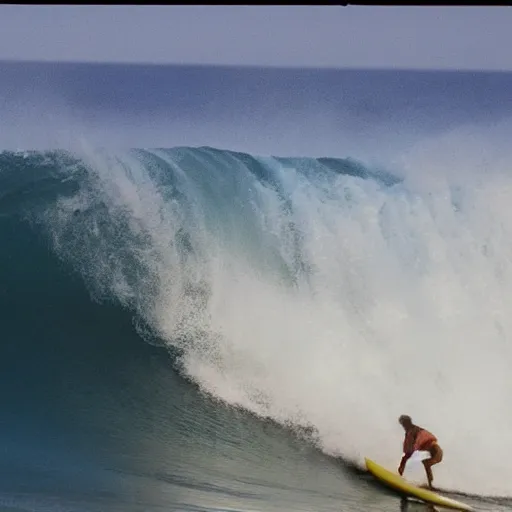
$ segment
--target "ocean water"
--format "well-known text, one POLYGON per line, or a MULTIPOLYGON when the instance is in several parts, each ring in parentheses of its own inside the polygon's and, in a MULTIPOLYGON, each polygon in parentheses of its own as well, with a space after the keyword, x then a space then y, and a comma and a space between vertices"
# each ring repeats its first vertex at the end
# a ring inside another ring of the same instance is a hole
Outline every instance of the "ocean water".
MULTIPOLYGON (((402 433, 396 419, 404 412, 437 435, 446 457, 434 471, 436 484, 455 497, 488 511, 512 509, 512 467, 506 455, 512 448, 512 414, 508 405, 512 390, 512 273, 511 146, 512 74, 376 72, 2 63, 0 67, 0 511, 16 511, 379 511, 428 510, 379 487, 363 470, 365 456, 395 469, 401 456, 402 433)), ((410 463, 406 476, 422 482, 421 465, 410 463)))

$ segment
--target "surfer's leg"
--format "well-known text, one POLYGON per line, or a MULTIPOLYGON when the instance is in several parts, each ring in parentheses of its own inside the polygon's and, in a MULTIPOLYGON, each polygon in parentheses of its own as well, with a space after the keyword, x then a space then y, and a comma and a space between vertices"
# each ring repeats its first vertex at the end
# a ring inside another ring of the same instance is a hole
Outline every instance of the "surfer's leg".
POLYGON ((432 488, 433 475, 431 467, 436 464, 442 461, 443 457, 443 452, 440 446, 435 443, 430 450, 431 457, 423 461, 428 481, 429 488, 432 488))
POLYGON ((432 459, 427 459, 423 461, 423 465, 424 465, 427 477, 428 482, 428 486, 431 490, 432 488, 433 475, 432 473, 430 461, 432 459))
POLYGON ((430 466, 437 464, 441 462, 443 458, 443 451, 439 445, 438 444, 434 444, 431 449, 430 451, 431 457, 432 458, 428 459, 430 466))

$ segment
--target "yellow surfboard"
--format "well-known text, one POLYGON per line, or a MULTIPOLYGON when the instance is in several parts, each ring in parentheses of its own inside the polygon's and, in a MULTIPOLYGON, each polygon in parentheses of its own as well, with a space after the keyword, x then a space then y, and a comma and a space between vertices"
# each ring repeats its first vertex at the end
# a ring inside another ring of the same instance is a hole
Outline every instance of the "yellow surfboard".
POLYGON ((366 466, 369 472, 377 479, 388 486, 404 494, 428 503, 442 507, 452 509, 463 511, 473 511, 473 508, 465 504, 449 498, 444 497, 432 491, 418 487, 410 483, 398 474, 388 470, 369 459, 365 457, 366 466))

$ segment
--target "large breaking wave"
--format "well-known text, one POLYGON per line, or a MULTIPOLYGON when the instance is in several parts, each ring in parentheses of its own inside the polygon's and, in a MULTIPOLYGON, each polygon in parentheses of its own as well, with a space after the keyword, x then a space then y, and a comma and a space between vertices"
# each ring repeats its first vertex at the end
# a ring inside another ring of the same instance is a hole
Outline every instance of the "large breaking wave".
MULTIPOLYGON (((401 435, 396 417, 403 412, 436 433, 446 454, 435 475, 439 485, 464 491, 507 495, 511 470, 503 456, 512 445, 508 399, 512 390, 511 368, 512 304, 512 216, 508 205, 512 180, 501 167, 450 181, 437 176, 425 185, 349 159, 266 158, 208 148, 176 148, 115 153, 91 149, 78 155, 62 152, 0 154, 0 215, 29 222, 50 239, 53 252, 82 276, 94 299, 114 301, 134 311, 138 330, 151 342, 166 343, 178 357, 182 373, 218 399, 290 426, 309 426, 321 450, 360 463, 366 455, 394 468, 400 456, 401 435)), ((9 239, 1 240, 4 252, 9 246, 9 239)))

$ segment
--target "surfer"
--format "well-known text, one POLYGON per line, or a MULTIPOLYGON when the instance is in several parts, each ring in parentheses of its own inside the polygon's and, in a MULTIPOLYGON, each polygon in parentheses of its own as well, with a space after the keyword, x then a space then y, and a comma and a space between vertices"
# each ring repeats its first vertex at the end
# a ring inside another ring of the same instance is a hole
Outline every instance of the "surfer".
POLYGON ((404 455, 401 460, 398 470, 399 474, 402 475, 407 461, 415 451, 428 451, 431 457, 422 461, 424 465, 428 481, 429 488, 432 489, 433 476, 431 467, 436 464, 442 461, 443 455, 443 451, 437 442, 437 438, 432 434, 426 430, 418 426, 413 424, 411 417, 406 415, 401 415, 398 420, 404 429, 405 433, 403 448, 404 455))

